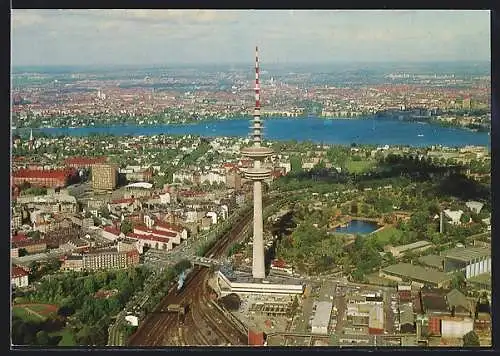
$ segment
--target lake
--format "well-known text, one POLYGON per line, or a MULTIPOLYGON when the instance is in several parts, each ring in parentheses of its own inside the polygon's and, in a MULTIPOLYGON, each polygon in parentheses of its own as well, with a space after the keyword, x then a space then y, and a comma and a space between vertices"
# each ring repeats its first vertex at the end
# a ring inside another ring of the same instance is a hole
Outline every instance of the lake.
POLYGON ((381 227, 379 225, 373 222, 364 221, 356 220, 351 220, 347 225, 346 227, 338 227, 333 231, 337 233, 356 234, 368 234, 376 230, 381 227))
MULTIPOLYGON (((283 141, 289 140, 304 141, 311 141, 316 143, 349 145, 353 143, 360 144, 425 146, 440 145, 449 147, 470 145, 483 146, 490 146, 490 136, 485 132, 474 132, 470 130, 440 126, 426 123, 408 122, 388 118, 362 119, 278 118, 264 119, 264 139, 283 141)), ((126 125, 126 126, 62 128, 42 128, 33 131, 43 132, 50 135, 61 135, 86 136, 92 133, 119 135, 156 135, 160 134, 173 135, 198 135, 206 137, 228 136, 233 137, 249 137, 249 119, 233 119, 231 120, 207 121, 190 124, 178 124, 147 126, 126 125)))

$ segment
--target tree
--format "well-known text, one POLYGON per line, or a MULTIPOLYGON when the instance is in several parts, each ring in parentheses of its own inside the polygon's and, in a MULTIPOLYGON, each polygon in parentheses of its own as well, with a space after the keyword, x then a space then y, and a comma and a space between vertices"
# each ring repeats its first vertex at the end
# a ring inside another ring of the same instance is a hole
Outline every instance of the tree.
POLYGON ((460 218, 460 222, 461 222, 466 224, 470 222, 471 218, 469 215, 464 213, 460 218))
POLYGON ((34 241, 35 239, 35 241, 40 239, 40 231, 36 230, 32 231, 29 231, 27 235, 33 239, 34 241))
POLYGON ((48 334, 45 330, 42 330, 36 333, 36 341, 38 345, 42 345, 45 346, 49 345, 50 339, 49 335, 48 334))
POLYGON ((451 281, 451 287, 456 289, 461 290, 465 289, 465 276, 463 272, 456 272, 453 276, 452 280, 451 281))
POLYGON ((190 261, 186 259, 184 259, 175 264, 173 268, 176 274, 183 272, 183 271, 192 267, 192 265, 190 261))
POLYGON ((385 256, 387 261, 390 265, 398 263, 396 259, 391 252, 387 252, 385 256))
POLYGON ((472 330, 463 336, 463 346, 468 347, 475 347, 480 346, 480 343, 478 335, 472 330))
POLYGON ((107 208, 105 207, 103 207, 99 209, 99 212, 102 217, 108 219, 110 215, 110 214, 107 208))
POLYGON ((120 231, 125 235, 133 231, 133 224, 128 220, 123 220, 121 224, 120 225, 120 231))
POLYGON ((22 249, 19 249, 18 253, 19 257, 22 257, 27 255, 28 253, 26 249, 24 248, 20 248, 22 249))

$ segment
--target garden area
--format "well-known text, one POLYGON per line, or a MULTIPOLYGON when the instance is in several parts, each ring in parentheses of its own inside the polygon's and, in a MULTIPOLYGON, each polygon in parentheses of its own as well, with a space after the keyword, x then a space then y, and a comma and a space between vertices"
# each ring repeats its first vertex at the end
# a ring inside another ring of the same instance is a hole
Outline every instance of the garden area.
POLYGON ((125 270, 101 271, 93 273, 85 272, 71 272, 42 279, 35 291, 28 292, 22 297, 15 299, 12 310, 13 317, 12 332, 13 343, 19 345, 107 345, 107 329, 111 322, 111 318, 121 310, 133 294, 144 287, 144 282, 151 272, 142 266, 125 270))

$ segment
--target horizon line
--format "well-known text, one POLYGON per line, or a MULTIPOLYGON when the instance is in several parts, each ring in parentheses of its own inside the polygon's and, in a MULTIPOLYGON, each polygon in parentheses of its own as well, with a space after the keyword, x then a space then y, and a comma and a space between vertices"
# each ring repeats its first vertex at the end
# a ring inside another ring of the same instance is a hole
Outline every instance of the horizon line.
MULTIPOLYGON (((23 64, 17 65, 11 63, 11 69, 30 67, 81 67, 86 68, 107 67, 155 67, 178 66, 246 66, 252 64, 245 61, 221 62, 217 62, 183 62, 161 63, 144 63, 130 64, 122 63, 118 64, 114 63, 84 64, 23 64)), ((276 65, 317 65, 340 64, 415 64, 451 63, 487 63, 491 64, 491 59, 454 59, 432 60, 374 60, 370 61, 366 60, 349 60, 335 60, 325 61, 305 62, 301 61, 291 62, 280 62, 282 61, 267 62, 267 65, 275 66, 276 65)))

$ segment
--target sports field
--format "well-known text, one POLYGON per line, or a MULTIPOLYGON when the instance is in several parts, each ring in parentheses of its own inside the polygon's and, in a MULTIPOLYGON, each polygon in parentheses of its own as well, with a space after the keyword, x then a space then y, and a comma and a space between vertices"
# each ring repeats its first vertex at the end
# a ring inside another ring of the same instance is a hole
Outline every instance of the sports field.
POLYGON ((32 303, 34 304, 15 304, 12 309, 12 314, 18 316, 23 319, 33 321, 42 321, 46 320, 49 316, 54 315, 58 309, 58 305, 46 304, 38 304, 32 303))

